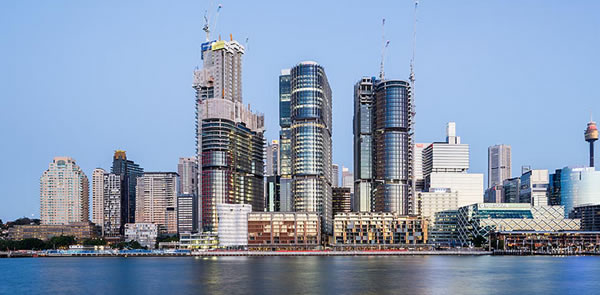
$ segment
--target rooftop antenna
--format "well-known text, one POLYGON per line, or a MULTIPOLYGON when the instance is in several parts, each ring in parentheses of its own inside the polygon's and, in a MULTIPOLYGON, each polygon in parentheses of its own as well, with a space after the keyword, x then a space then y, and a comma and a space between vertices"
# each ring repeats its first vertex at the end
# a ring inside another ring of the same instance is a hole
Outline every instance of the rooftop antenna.
POLYGON ((385 37, 385 18, 383 18, 382 23, 382 50, 381 59, 380 72, 379 76, 382 81, 384 78, 384 66, 385 50, 388 46, 390 42, 388 39, 386 42, 385 37))

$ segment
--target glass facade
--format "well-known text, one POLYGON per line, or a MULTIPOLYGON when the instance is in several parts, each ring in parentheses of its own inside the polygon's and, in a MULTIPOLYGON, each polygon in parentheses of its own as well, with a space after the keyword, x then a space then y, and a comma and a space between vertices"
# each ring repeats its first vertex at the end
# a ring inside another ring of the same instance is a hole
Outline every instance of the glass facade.
POLYGON ((290 105, 291 93, 291 76, 288 70, 284 70, 279 78, 279 120, 281 129, 280 132, 280 159, 279 164, 280 169, 279 173, 283 178, 291 178, 291 109, 290 105))
POLYGON ((372 129, 373 107, 374 100, 373 85, 375 78, 368 77, 364 77, 354 85, 354 116, 353 123, 354 145, 354 167, 355 171, 354 175, 355 179, 354 190, 355 201, 353 211, 371 212, 373 209, 371 194, 373 175, 373 144, 372 129))
POLYGON ((374 179, 373 196, 374 211, 383 212, 396 212, 400 214, 408 214, 409 210, 410 187, 411 131, 410 92, 410 87, 408 82, 397 80, 385 80, 378 82, 375 86, 374 114, 373 121, 373 175, 374 179))
POLYGON ((136 192, 137 178, 143 176, 144 170, 137 164, 132 161, 127 159, 125 151, 116 150, 114 154, 112 167, 111 168, 111 173, 116 174, 121 176, 121 234, 124 234, 124 225, 127 223, 135 223, 136 199, 136 192))
POLYGON ((291 156, 292 190, 295 211, 304 212, 319 212, 323 219, 322 223, 323 229, 326 233, 332 233, 332 211, 331 166, 332 104, 331 92, 324 69, 319 65, 313 62, 303 62, 291 69, 291 97, 290 102, 291 114, 291 156))
POLYGON ((565 208, 565 214, 568 214, 575 207, 583 205, 596 204, 600 204, 600 171, 595 171, 594 167, 576 168, 572 168, 566 167, 561 169, 560 184, 560 197, 561 203, 565 208))

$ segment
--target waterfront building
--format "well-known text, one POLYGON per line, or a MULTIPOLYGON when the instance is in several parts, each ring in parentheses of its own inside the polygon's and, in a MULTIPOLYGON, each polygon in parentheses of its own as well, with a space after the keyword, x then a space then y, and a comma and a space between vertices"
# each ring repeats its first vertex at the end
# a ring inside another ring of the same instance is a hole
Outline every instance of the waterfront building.
POLYGON ((503 201, 503 186, 501 185, 496 185, 494 186, 489 188, 485 191, 484 200, 485 203, 502 203, 503 201))
MULTIPOLYGON (((459 207, 476 203, 480 203, 483 202, 483 174, 475 173, 451 173, 435 172, 428 175, 426 181, 428 186, 427 191, 431 192, 444 191, 454 192, 458 193, 458 205, 459 207)), ((456 209, 454 208, 447 208, 447 210, 456 209)))
POLYGON ((522 251, 526 253, 538 252, 546 254, 548 253, 556 255, 564 254, 571 255, 579 253, 583 254, 596 253, 600 252, 600 231, 562 231, 558 232, 554 231, 499 231, 497 232, 492 232, 490 238, 490 245, 493 249, 504 250, 513 250, 522 251))
POLYGON ((177 191, 178 175, 174 172, 146 172, 142 177, 138 177, 136 191, 136 217, 137 223, 153 223, 157 225, 160 234, 177 234, 177 191))
POLYGON ((524 203, 516 204, 480 203, 458 208, 457 222, 458 242, 463 245, 470 245, 476 239, 480 237, 486 240, 486 244, 490 233, 494 231, 568 231, 579 230, 580 226, 580 220, 565 218, 564 210, 564 206, 533 206, 524 203))
POLYGON ((179 181, 178 190, 179 194, 186 195, 193 195, 198 196, 197 189, 198 191, 198 171, 197 158, 193 157, 183 157, 179 159, 177 172, 179 176, 179 181))
POLYGON ((321 235, 320 215, 315 212, 253 212, 248 214, 248 234, 247 241, 249 249, 259 249, 286 248, 301 249, 314 248, 320 246, 321 235))
POLYGON ((202 52, 203 68, 195 71, 193 86, 196 92, 196 136, 199 176, 198 187, 201 229, 205 231, 216 231, 218 227, 216 205, 221 204, 250 204, 255 211, 264 211, 264 115, 252 112, 249 105, 245 107, 242 102, 242 56, 245 50, 243 46, 234 40, 228 41, 219 40, 202 43, 202 52))
POLYGON ((329 235, 332 231, 332 209, 331 204, 332 198, 331 181, 332 141, 332 101, 331 90, 323 67, 312 61, 306 61, 298 64, 291 69, 291 107, 292 193, 294 200, 294 209, 298 212, 317 212, 321 213, 323 231, 329 235))
POLYGON ((270 212, 276 212, 281 211, 280 180, 280 176, 275 175, 273 176, 266 176, 266 187, 265 192, 266 196, 265 201, 265 211, 270 212))
POLYGON ((219 246, 218 234, 214 232, 207 232, 191 233, 180 233, 179 247, 183 249, 196 250, 208 250, 217 249, 219 246))
POLYGON ((418 201, 419 215, 429 221, 429 228, 433 229, 435 225, 435 213, 442 211, 453 210, 457 210, 460 196, 458 192, 447 189, 439 189, 429 192, 417 192, 418 201))
POLYGON ((560 171, 560 200, 565 209, 565 214, 568 214, 574 207, 591 204, 600 204, 600 171, 596 171, 593 167, 583 167, 579 168, 565 167, 560 171))
POLYGON ((529 170, 521 175, 519 194, 519 203, 529 203, 534 206, 548 206, 548 197, 547 195, 549 178, 548 177, 548 170, 539 170, 535 169, 533 170, 529 170))
POLYGON ((279 163, 280 152, 279 141, 277 140, 272 140, 272 142, 267 145, 266 150, 266 175, 268 176, 279 175, 279 166, 278 161, 279 163))
POLYGON ((121 212, 122 191, 122 180, 121 176, 113 173, 108 173, 100 168, 93 170, 92 181, 93 217, 92 222, 101 227, 102 236, 108 238, 116 238, 121 236, 121 230, 123 225, 121 212))
POLYGON ((458 210, 447 210, 435 212, 433 220, 434 224, 430 227, 429 234, 429 243, 437 245, 446 245, 454 247, 459 244, 458 239, 459 236, 457 226, 458 210))
POLYGON ((488 188, 491 188, 495 186, 502 185, 505 180, 511 177, 511 147, 512 146, 508 145, 501 144, 488 147, 488 188))
POLYGON ((339 170, 339 165, 337 164, 332 164, 332 187, 339 187, 339 181, 340 177, 339 170))
POLYGON ((516 178, 511 178, 504 180, 502 188, 503 192, 503 199, 502 203, 519 203, 520 201, 520 181, 521 181, 520 177, 514 177, 516 178))
POLYGON ((29 225, 15 225, 8 230, 8 239, 15 240, 20 240, 33 238, 43 240, 48 240, 53 237, 64 236, 73 236, 76 240, 81 241, 88 239, 96 238, 100 236, 100 227, 88 221, 83 222, 76 222, 68 224, 51 224, 29 225))
POLYGON ((198 217, 197 211, 198 205, 198 199, 196 195, 192 194, 179 194, 177 197, 177 231, 179 234, 187 232, 196 232, 198 223, 197 219, 198 217))
POLYGON ((248 215, 252 210, 252 206, 248 204, 217 204, 218 225, 219 223, 218 232, 219 246, 224 247, 240 247, 247 246, 248 240, 248 215))
POLYGON ((595 205, 585 205, 574 207, 572 211, 571 210, 569 214, 569 218, 576 219, 580 219, 581 223, 581 230, 586 231, 600 231, 600 204, 595 205))
POLYGON ((62 225, 79 222, 85 222, 89 221, 89 185, 87 177, 80 167, 76 164, 75 160, 69 157, 55 157, 49 165, 48 169, 44 171, 40 179, 40 216, 41 224, 48 225, 62 225))
MULTIPOLYGON (((113 157, 113 161, 111 169, 111 173, 121 176, 121 224, 130 223, 135 223, 136 201, 136 192, 137 178, 143 175, 143 168, 131 160, 127 160, 126 151, 120 150, 116 150, 113 157)), ((124 228, 121 228, 121 233, 123 233, 124 228)))
POLYGON ((372 188, 373 184, 373 126, 372 121, 374 117, 373 109, 374 107, 374 88, 375 77, 364 77, 354 85, 354 115, 353 124, 354 146, 354 165, 355 169, 354 190, 355 194, 354 211, 369 212, 373 210, 372 188))
POLYGON ((415 216, 405 216, 394 213, 386 212, 353 212, 351 213, 342 213, 336 214, 334 221, 334 237, 336 246, 390 247, 406 245, 412 245, 427 244, 428 236, 428 225, 425 219, 415 216))
POLYGON ((338 213, 346 213, 352 211, 352 200, 351 202, 352 197, 351 188, 347 187, 332 187, 332 208, 334 217, 338 213))
POLYGON ((152 223, 129 223, 125 225, 125 240, 128 242, 133 241, 137 241, 142 247, 146 247, 150 249, 155 248, 156 240, 158 236, 159 230, 159 225, 152 223))

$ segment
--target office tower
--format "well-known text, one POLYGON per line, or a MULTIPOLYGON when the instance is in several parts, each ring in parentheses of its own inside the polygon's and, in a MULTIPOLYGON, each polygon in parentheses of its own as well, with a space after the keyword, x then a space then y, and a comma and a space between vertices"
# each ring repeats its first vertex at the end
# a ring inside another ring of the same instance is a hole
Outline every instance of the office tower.
POLYGON ((40 216, 41 224, 46 225, 64 225, 77 222, 89 222, 89 187, 88 178, 71 157, 55 157, 49 165, 48 169, 44 171, 40 179, 40 216))
POLYGON ((92 211, 93 213, 92 222, 101 227, 101 232, 103 237, 119 237, 123 225, 121 217, 121 198, 122 180, 120 175, 108 173, 103 169, 97 168, 93 171, 92 182, 92 195, 93 202, 92 211))
POLYGON ((277 140, 272 140, 272 142, 267 145, 266 150, 266 175, 270 176, 275 175, 279 175, 279 163, 278 165, 280 154, 279 141, 277 140))
POLYGON ((265 201, 265 212, 276 212, 281 211, 280 187, 280 176, 275 175, 271 176, 266 176, 265 201))
POLYGON ((198 199, 196 195, 192 194, 183 194, 179 193, 177 197, 177 233, 188 233, 197 232, 198 218, 197 210, 198 208, 198 199))
POLYGON ((352 211, 351 190, 349 187, 332 187, 332 209, 334 218, 337 213, 347 213, 352 211))
POLYGON ((294 199, 292 193, 292 179, 288 178, 280 177, 279 182, 279 186, 280 212, 290 212, 294 211, 294 199))
POLYGON ((346 167, 342 167, 342 187, 350 188, 352 194, 354 191, 354 176, 352 172, 346 167))
POLYGON ((532 169, 523 174, 520 181, 519 200, 520 203, 529 203, 533 206, 548 206, 548 191, 547 193, 549 183, 548 170, 544 170, 532 169))
POLYGON ((373 175, 373 125, 372 125, 374 102, 374 95, 373 88, 376 78, 364 77, 354 85, 354 113, 353 124, 354 146, 355 188, 354 187, 355 196, 354 211, 365 212, 369 212, 374 209, 372 197, 373 175))
POLYGON ((242 105, 242 67, 242 57, 245 48, 235 40, 227 41, 207 41, 202 44, 202 52, 203 68, 195 71, 193 87, 196 92, 196 135, 199 181, 198 180, 199 207, 201 228, 205 231, 216 231, 218 224, 216 208, 217 204, 251 204, 254 211, 264 211, 264 115, 252 112, 249 106, 242 105))
POLYGON ((339 187, 339 179, 340 177, 339 172, 339 168, 338 164, 332 164, 332 187, 339 187))
POLYGON ((198 170, 197 159, 194 157, 183 157, 179 159, 177 169, 180 181, 178 188, 179 194, 186 195, 197 195, 198 185, 198 170))
POLYGON ((113 162, 111 170, 111 173, 121 176, 121 225, 122 223, 121 233, 125 232, 124 231, 123 225, 127 223, 135 223, 136 199, 136 190, 137 178, 143 175, 143 169, 137 164, 132 161, 127 159, 125 151, 120 150, 116 150, 113 157, 113 162))
POLYGON ((511 177, 511 146, 502 144, 503 145, 496 145, 488 147, 488 188, 490 188, 498 185, 502 185, 503 181, 511 177))
POLYGON ((178 175, 174 172, 146 172, 143 176, 138 177, 136 189, 136 206, 135 217, 136 223, 154 223, 158 225, 160 233, 173 234, 177 234, 177 189, 178 175))
POLYGON ((422 159, 423 161, 423 174, 425 179, 432 173, 466 173, 469 167, 469 144, 460 144, 460 137, 456 136, 456 126, 454 122, 449 122, 447 126, 447 138, 446 142, 435 142, 423 149, 422 159))
POLYGON ((587 124, 587 128, 585 132, 585 138, 586 142, 588 142, 590 147, 589 152, 589 165, 590 167, 594 167, 594 142, 598 140, 598 130, 594 121, 590 120, 591 121, 587 124))
POLYGON ((373 124, 373 140, 372 144, 373 152, 373 197, 374 211, 383 212, 395 212, 399 214, 412 214, 413 204, 411 192, 412 164, 412 133, 413 115, 409 82, 398 80, 384 80, 378 82, 374 85, 373 124))
POLYGON ((332 234, 332 192, 331 188, 332 148, 332 100, 331 91, 324 69, 315 62, 302 62, 291 69, 291 117, 292 177, 292 191, 295 211, 304 212, 319 212, 322 217, 323 231, 328 234, 332 234))
POLYGON ((501 185, 496 185, 487 189, 485 192, 484 199, 484 203, 502 203, 503 201, 503 186, 501 185))
POLYGON ((554 173, 550 174, 549 173, 548 195, 548 203, 550 206, 554 206, 561 205, 561 194, 560 196, 561 188, 561 169, 556 169, 554 173))
POLYGON ((569 214, 574 207, 578 207, 584 205, 595 205, 600 204, 600 171, 595 171, 595 167, 581 167, 577 168, 571 167, 565 167, 560 170, 560 187, 557 189, 561 196, 559 197, 561 204, 565 209, 565 214, 569 214))
POLYGON ((510 178, 503 181, 503 199, 502 203, 519 203, 520 201, 520 181, 521 181, 520 177, 513 177, 515 178, 510 178))
POLYGON ((425 187, 425 183, 423 169, 423 152, 425 148, 429 147, 432 143, 415 143, 414 146, 414 150, 413 155, 414 157, 413 170, 415 182, 415 191, 420 192, 424 191, 425 187))
POLYGON ((283 69, 279 78, 279 116, 280 132, 279 145, 280 157, 278 162, 279 164, 280 184, 280 211, 289 212, 294 210, 292 191, 292 172, 291 168, 292 158, 291 131, 291 73, 290 69, 283 69))

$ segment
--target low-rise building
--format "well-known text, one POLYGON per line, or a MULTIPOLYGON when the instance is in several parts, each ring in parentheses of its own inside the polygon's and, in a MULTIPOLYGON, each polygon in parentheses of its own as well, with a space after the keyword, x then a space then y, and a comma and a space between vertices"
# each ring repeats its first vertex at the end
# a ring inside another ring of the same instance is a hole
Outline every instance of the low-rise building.
POLYGON ((476 239, 482 239, 486 243, 491 232, 496 231, 570 231, 579 230, 580 226, 580 220, 565 218, 563 206, 532 206, 531 204, 519 203, 480 203, 466 206, 464 206, 458 209, 457 220, 456 218, 459 243, 463 245, 472 245, 476 239))
POLYGON ((184 233, 180 234, 179 249, 199 250, 206 250, 215 249, 219 248, 219 243, 218 234, 215 232, 202 232, 198 233, 184 233))
POLYGON ((354 212, 352 213, 340 213, 335 216, 334 221, 334 233, 335 245, 344 247, 353 246, 371 247, 373 246, 394 247, 408 245, 413 245, 426 244, 428 240, 428 229, 427 222, 423 217, 398 215, 394 213, 382 212, 354 212))
POLYGON ((217 204, 218 232, 219 246, 226 247, 243 247, 248 245, 248 215, 252 210, 252 205, 248 204, 217 204))
POLYGON ((542 253, 557 254, 596 253, 600 253, 600 231, 562 231, 558 232, 540 231, 500 231, 491 233, 489 246, 494 249, 501 250, 533 251, 542 253))
POLYGON ((248 215, 248 247, 256 249, 275 248, 285 248, 304 249, 318 247, 321 241, 320 218, 318 213, 302 212, 253 212, 248 215))
POLYGON ((569 214, 569 218, 580 219, 581 221, 581 230, 586 231, 600 231, 600 205, 583 205, 574 208, 569 214))
POLYGON ((35 225, 15 225, 9 229, 8 238, 14 240, 21 240, 30 238, 34 238, 43 240, 47 240, 53 237, 60 236, 74 236, 76 240, 81 240, 100 237, 100 227, 90 222, 77 222, 64 225, 47 224, 35 225))
POLYGON ((136 241, 142 246, 151 249, 155 248, 156 241, 158 234, 158 225, 153 223, 129 223, 125 225, 125 240, 129 242, 130 241, 136 241))

